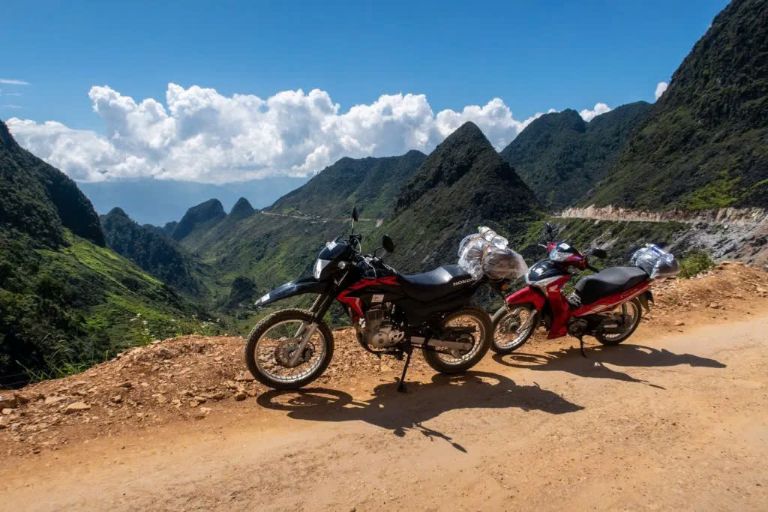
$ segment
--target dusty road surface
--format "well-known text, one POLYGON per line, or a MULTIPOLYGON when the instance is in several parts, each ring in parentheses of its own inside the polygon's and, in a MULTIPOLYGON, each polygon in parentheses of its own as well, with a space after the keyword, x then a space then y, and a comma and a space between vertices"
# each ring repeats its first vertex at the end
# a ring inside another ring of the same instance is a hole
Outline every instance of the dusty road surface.
MULTIPOLYGON (((278 393, 261 390, 243 401, 223 400, 201 420, 160 416, 155 424, 131 423, 94 437, 63 433, 70 440, 53 448, 17 454, 9 437, 0 446, 0 510, 564 510, 767 510, 768 500, 768 299, 741 300, 701 306, 680 316, 648 321, 621 347, 591 346, 583 360, 573 339, 534 340, 515 355, 487 359, 463 377, 436 376, 421 365, 412 373, 408 395, 395 393, 396 362, 390 371, 327 382, 303 392, 278 393)), ((77 428, 88 432, 87 414, 77 428)), ((114 410, 128 408, 123 400, 114 410)))

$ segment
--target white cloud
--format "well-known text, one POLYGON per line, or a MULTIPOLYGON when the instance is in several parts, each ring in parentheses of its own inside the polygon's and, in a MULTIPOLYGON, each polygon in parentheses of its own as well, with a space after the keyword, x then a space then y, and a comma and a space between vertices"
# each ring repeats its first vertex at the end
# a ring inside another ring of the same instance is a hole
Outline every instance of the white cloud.
POLYGON ((107 132, 102 135, 90 130, 75 130, 54 121, 42 123, 14 118, 6 122, 20 144, 76 179, 94 181, 140 176, 214 183, 232 182, 274 175, 304 175, 317 172, 344 156, 356 157, 400 155, 413 148, 428 153, 463 122, 474 121, 497 149, 501 149, 541 113, 524 120, 517 120, 502 100, 495 98, 483 106, 471 105, 460 111, 444 110, 435 114, 424 95, 410 94, 383 95, 371 104, 356 105, 344 113, 327 92, 315 89, 306 94, 301 90, 281 92, 266 99, 251 95, 223 96, 213 89, 194 86, 186 88, 169 83, 164 104, 150 98, 139 102, 106 86, 93 86, 89 92, 94 111, 103 118, 107 132))
POLYGON ((666 90, 668 87, 668 83, 664 82, 659 82, 656 87, 655 92, 655 99, 658 100, 666 90))
POLYGON ((594 117, 608 112, 612 109, 606 104, 599 101, 592 110, 588 109, 584 109, 579 112, 580 116, 587 122, 591 121, 594 117))
POLYGON ((6 79, 0 78, 0 84, 19 85, 30 85, 30 83, 25 81, 12 79, 6 79))

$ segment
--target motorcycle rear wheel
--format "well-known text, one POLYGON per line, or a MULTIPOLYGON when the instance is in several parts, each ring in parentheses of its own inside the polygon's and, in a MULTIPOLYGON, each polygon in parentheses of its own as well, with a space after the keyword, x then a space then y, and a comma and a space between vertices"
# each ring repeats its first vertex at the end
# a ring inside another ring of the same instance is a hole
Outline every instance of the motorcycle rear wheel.
POLYGON ((245 362, 250 372, 256 380, 269 387, 279 390, 289 390, 298 389, 310 383, 322 375, 332 359, 334 348, 334 337, 327 324, 322 320, 316 324, 316 329, 297 364, 291 366, 289 359, 293 356, 301 341, 301 330, 307 328, 313 321, 313 313, 299 309, 286 309, 271 314, 258 323, 249 334, 245 350, 245 362))
POLYGON ((443 320, 442 325, 443 329, 450 329, 451 324, 459 326, 465 326, 470 322, 474 323, 476 328, 481 331, 473 335, 475 343, 470 351, 465 354, 446 354, 427 347, 423 347, 423 356, 429 366, 440 373, 449 374, 463 373, 477 364, 485 355, 490 347, 493 331, 493 327, 488 314, 477 308, 466 307, 450 314, 443 320), (450 359, 444 358, 449 355, 450 359))
POLYGON ((599 332, 595 334, 595 338, 602 344, 606 346, 614 346, 620 344, 632 335, 639 325, 642 315, 642 307, 639 299, 636 298, 622 305, 622 314, 628 314, 632 309, 632 317, 627 330, 620 334, 616 335, 608 335, 599 332))

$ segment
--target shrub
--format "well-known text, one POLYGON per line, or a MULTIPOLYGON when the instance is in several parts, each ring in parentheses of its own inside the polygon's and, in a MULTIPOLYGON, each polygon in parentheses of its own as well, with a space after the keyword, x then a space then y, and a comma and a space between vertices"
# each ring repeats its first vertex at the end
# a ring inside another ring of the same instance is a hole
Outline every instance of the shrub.
POLYGON ((680 260, 680 265, 681 269, 679 277, 684 278, 691 278, 713 267, 715 263, 709 255, 709 254, 702 250, 697 249, 689 252, 684 258, 680 260))

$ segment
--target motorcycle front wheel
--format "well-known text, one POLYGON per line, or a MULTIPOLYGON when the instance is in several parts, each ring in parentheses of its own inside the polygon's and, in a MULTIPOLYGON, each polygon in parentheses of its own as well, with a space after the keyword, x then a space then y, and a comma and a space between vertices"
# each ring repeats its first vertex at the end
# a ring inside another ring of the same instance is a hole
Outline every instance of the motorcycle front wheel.
POLYGON ((531 304, 525 304, 509 308, 503 305, 493 316, 492 321, 494 330, 491 348, 496 354, 508 354, 523 346, 534 333, 540 322, 540 314, 531 304))
POLYGON ((323 374, 332 359, 334 348, 333 335, 325 322, 321 321, 313 324, 313 316, 311 312, 299 309, 286 309, 271 314, 258 323, 249 334, 245 350, 245 362, 250 372, 256 380, 269 387, 280 390, 298 389, 310 383, 323 374))
POLYGON ((427 363, 435 370, 441 373, 450 374, 463 373, 477 364, 487 352, 490 346, 493 329, 488 313, 476 308, 464 308, 447 316, 442 322, 443 334, 450 336, 451 327, 458 329, 474 328, 474 332, 460 336, 458 340, 448 340, 452 341, 472 341, 472 348, 467 351, 452 350, 448 351, 441 351, 428 347, 423 347, 423 356, 427 363))

